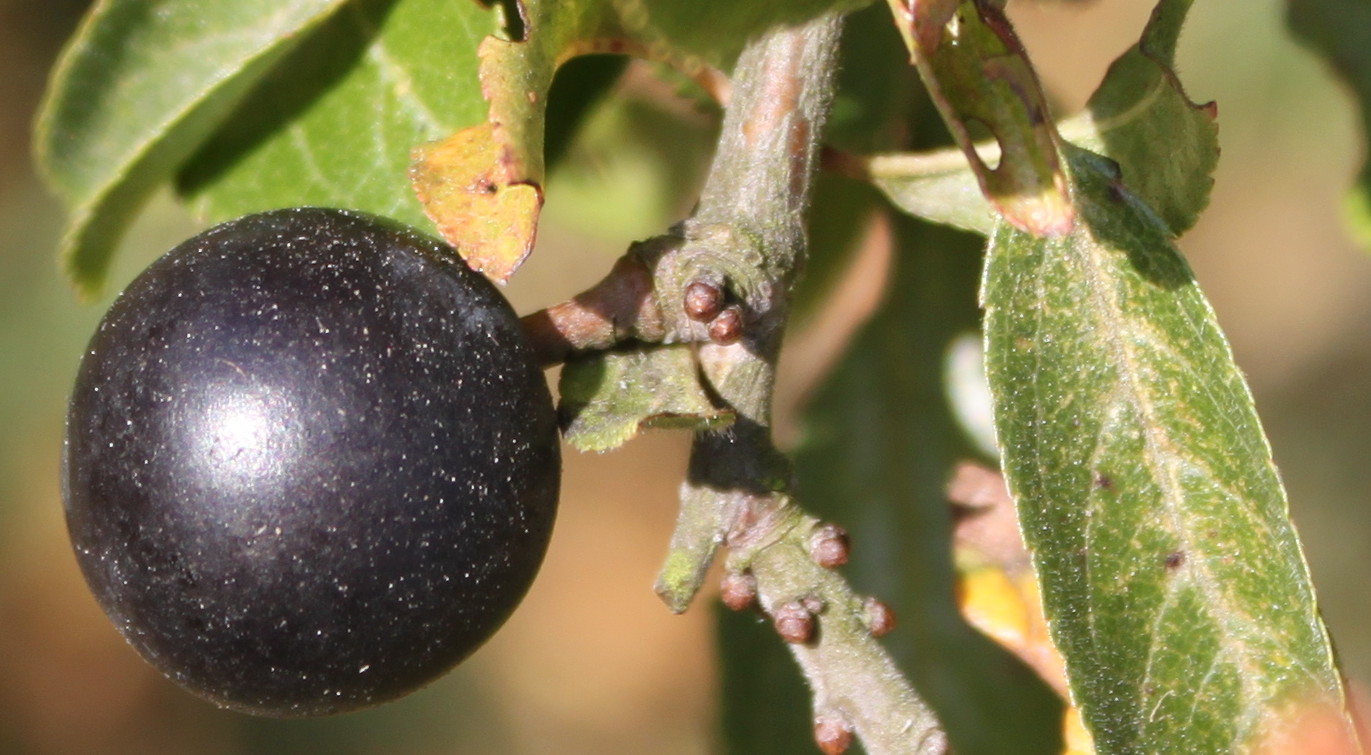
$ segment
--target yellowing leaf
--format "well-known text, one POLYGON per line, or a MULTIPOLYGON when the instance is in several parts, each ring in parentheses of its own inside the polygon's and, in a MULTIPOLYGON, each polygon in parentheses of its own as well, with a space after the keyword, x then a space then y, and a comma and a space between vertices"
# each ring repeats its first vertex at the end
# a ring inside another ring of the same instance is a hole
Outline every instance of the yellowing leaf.
POLYGON ((413 185, 426 213, 437 225, 441 235, 455 245, 471 267, 498 281, 505 281, 527 256, 535 237, 538 214, 542 204, 542 192, 536 184, 521 183, 524 172, 495 136, 496 124, 485 123, 462 130, 444 140, 417 148, 410 175, 413 185))
POLYGON ((478 42, 495 27, 494 14, 477 3, 442 0, 352 0, 291 52, 263 80, 205 145, 179 170, 178 187, 209 220, 220 220, 272 208, 306 205, 354 208, 382 215, 419 228, 430 227, 407 178, 411 152, 417 143, 438 138, 481 121, 486 107, 479 90, 476 53, 478 42))
POLYGON ((429 217, 438 225, 442 234, 470 262, 498 281, 506 280, 524 260, 532 246, 544 179, 544 121, 549 93, 556 70, 572 57, 595 53, 627 54, 665 61, 692 75, 730 63, 747 39, 772 24, 797 22, 837 7, 858 7, 871 0, 798 0, 739 3, 733 0, 683 3, 673 0, 525 0, 519 4, 524 25, 524 40, 488 38, 479 45, 481 90, 489 104, 487 125, 416 150, 415 187, 429 217), (479 222, 485 209, 500 213, 490 224, 479 222))

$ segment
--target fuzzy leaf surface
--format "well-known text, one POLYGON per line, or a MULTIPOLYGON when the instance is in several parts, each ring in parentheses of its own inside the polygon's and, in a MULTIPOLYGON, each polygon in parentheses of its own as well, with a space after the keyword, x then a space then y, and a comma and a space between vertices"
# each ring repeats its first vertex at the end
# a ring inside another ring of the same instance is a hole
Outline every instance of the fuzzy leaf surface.
POLYGON ((67 47, 53 75, 36 127, 35 146, 40 168, 72 213, 60 250, 65 269, 79 288, 91 295, 100 288, 120 236, 147 197, 230 111, 252 84, 265 74, 283 53, 342 4, 341 0, 244 0, 240 2, 208 4, 186 0, 112 0, 95 6, 67 47))
POLYGON ((598 354, 568 361, 561 374, 559 413, 566 441, 581 451, 608 451, 623 444, 647 428, 679 428, 696 430, 721 427, 732 421, 733 414, 714 407, 698 381, 698 368, 691 348, 687 346, 669 346, 656 348, 598 354))
POLYGON ((1070 153, 1079 225, 1069 236, 1043 240, 1002 225, 991 238, 984 279, 987 361, 1005 470, 1039 578, 1053 639, 1066 661, 1072 692, 1101 751, 1251 752, 1306 705, 1341 710, 1343 693, 1326 634, 1316 610, 1309 574, 1251 397, 1210 308, 1170 239, 1173 228, 1121 183, 1113 163, 1074 148, 1070 153))

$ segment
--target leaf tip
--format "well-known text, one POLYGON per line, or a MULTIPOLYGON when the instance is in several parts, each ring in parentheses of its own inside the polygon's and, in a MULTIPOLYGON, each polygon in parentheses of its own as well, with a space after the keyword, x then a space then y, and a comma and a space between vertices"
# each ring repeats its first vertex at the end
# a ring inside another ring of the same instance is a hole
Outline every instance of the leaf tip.
POLYGON ((1351 702, 1352 711, 1322 694, 1315 693, 1290 705, 1281 706, 1271 711, 1262 723, 1253 752, 1259 755, 1273 755, 1296 752, 1311 755, 1364 755, 1359 738, 1367 733, 1358 731, 1352 720, 1360 701, 1354 693, 1351 702))

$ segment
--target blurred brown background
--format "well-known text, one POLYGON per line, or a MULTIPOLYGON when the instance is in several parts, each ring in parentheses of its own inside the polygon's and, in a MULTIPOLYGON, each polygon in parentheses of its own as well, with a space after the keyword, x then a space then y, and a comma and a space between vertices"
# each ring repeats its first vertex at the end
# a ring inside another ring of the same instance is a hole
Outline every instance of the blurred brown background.
MULTIPOLYGON (((674 517, 674 494, 684 466, 684 437, 654 433, 604 457, 568 453, 562 513, 542 578, 506 628, 469 662, 429 689, 379 710, 322 721, 262 721, 215 710, 167 684, 127 648, 86 593, 65 540, 56 476, 66 393, 84 343, 107 303, 80 305, 57 273, 53 254, 63 218, 61 209, 33 176, 28 147, 30 123, 48 68, 86 3, 75 0, 0 0, 0 356, 0 753, 696 753, 714 751, 709 607, 701 603, 681 618, 668 614, 650 590, 674 517)), ((1285 36, 1280 0, 1255 0, 1240 5, 1198 2, 1182 45, 1180 72, 1194 98, 1219 100, 1223 152, 1211 209, 1182 243, 1247 369, 1293 502, 1326 613, 1350 674, 1371 680, 1371 608, 1363 587, 1371 573, 1371 482, 1365 473, 1371 440, 1371 258, 1347 242, 1338 217, 1343 190, 1362 159, 1359 128, 1345 95, 1317 61, 1285 36)), ((509 291, 521 312, 545 305, 592 281, 627 240, 650 233, 675 219, 683 208, 633 182, 651 185, 653 155, 603 154, 600 175, 553 178, 541 249, 509 291), (585 209, 558 207, 558 181, 590 183, 634 203, 585 223, 585 209)), ((1083 5, 1019 0, 1010 8, 1051 90, 1068 110, 1080 107, 1112 58, 1136 38, 1152 4, 1149 0, 1101 0, 1083 5)), ((199 228, 165 195, 144 215, 120 254, 112 292, 155 256, 199 228)))

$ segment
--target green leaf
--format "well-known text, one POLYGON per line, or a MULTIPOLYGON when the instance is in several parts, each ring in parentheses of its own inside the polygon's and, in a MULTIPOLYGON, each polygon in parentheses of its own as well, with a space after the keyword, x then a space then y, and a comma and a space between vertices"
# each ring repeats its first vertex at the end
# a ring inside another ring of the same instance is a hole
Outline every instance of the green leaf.
POLYGON ((979 322, 975 296, 980 239, 902 218, 895 223, 894 266, 887 300, 855 337, 839 364, 818 390, 804 417, 805 435, 794 459, 805 506, 848 529, 852 538, 852 556, 845 570, 856 587, 890 604, 900 624, 884 641, 936 712, 958 753, 1060 753, 1059 703, 1054 694, 1013 657, 964 623, 955 604, 949 505, 945 489, 956 463, 974 454, 953 417, 941 366, 947 349, 979 322))
MULTIPOLYGON (((1352 90, 1359 102, 1364 134, 1371 134, 1371 45, 1366 44, 1371 31, 1371 4, 1363 0, 1300 0, 1287 3, 1288 22, 1294 34, 1324 56, 1352 90)), ((1353 232, 1362 245, 1371 247, 1371 160, 1364 162, 1346 206, 1353 232)))
MULTIPOLYGON (((976 176, 961 150, 940 150, 936 152, 874 155, 867 160, 865 171, 875 186, 882 190, 893 204, 907 214, 940 224, 988 236, 996 225, 997 213, 982 192, 976 176)), ((998 145, 981 145, 977 148, 988 157, 998 156, 998 145)))
POLYGON ((340 206, 382 214, 412 225, 430 227, 410 186, 407 172, 413 147, 481 120, 486 113, 477 78, 476 44, 494 28, 494 16, 475 3, 444 0, 361 0, 351 3, 272 71, 226 124, 189 162, 181 175, 181 188, 203 213, 216 220, 270 208, 303 205, 340 206))
POLYGON ((1160 215, 1177 238, 1192 226, 1207 204, 1219 153, 1215 106, 1191 103, 1173 69, 1179 31, 1193 0, 1163 0, 1156 7, 1139 43, 1115 61, 1089 103, 1083 120, 1062 125, 1062 135, 1078 145, 1112 158, 1121 168, 1123 183, 1160 215))
POLYGON ((118 239, 152 190, 195 148, 251 86, 300 38, 343 3, 339 0, 250 0, 209 4, 184 0, 114 0, 97 4, 69 45, 55 71, 38 119, 35 144, 39 167, 73 212, 60 252, 68 273, 86 294, 94 294, 102 284, 118 239))
POLYGON ((772 24, 799 22, 834 8, 860 7, 871 0, 803 0, 799 2, 740 3, 723 0, 701 3, 681 3, 676 0, 530 0, 520 4, 525 39, 488 38, 480 45, 480 82, 490 104, 486 123, 420 148, 416 153, 412 178, 425 210, 443 235, 473 267, 498 281, 506 281, 523 262, 533 246, 545 175, 543 138, 548 96, 557 67, 576 56, 594 53, 623 53, 665 61, 693 75, 730 63, 747 40, 772 24))
POLYGON ((571 360, 563 367, 559 385, 559 411, 565 440, 580 451, 607 451, 622 445, 646 428, 676 428, 697 430, 721 427, 732 421, 732 413, 715 407, 699 383, 698 368, 691 346, 667 346, 654 348, 608 352, 571 360))
POLYGON ((1122 184, 1112 162, 1072 148, 1070 162, 1079 223, 1072 235, 1044 240, 1003 226, 993 235, 984 274, 987 362, 1005 470, 1039 577, 1053 639, 1066 660, 1073 694, 1102 752, 1250 752, 1293 720, 1302 705, 1342 711, 1343 692, 1284 495, 1250 395, 1212 312, 1170 239, 1173 228, 1122 184))
MULTIPOLYGON (((1084 113, 1059 124, 1062 139, 1107 156, 1119 164, 1125 185, 1162 216, 1176 237, 1189 229, 1207 204, 1219 152, 1214 106, 1193 104, 1172 69, 1180 27, 1193 0, 1161 0, 1138 43, 1113 62, 1084 113)), ((907 213, 936 222, 988 235, 994 228, 997 215, 980 193, 973 169, 958 150, 919 154, 877 154, 868 159, 864 167, 868 176, 895 204, 907 213)), ((998 143, 977 144, 976 151, 987 160, 1001 159, 998 143)))
POLYGON ((1002 217, 1016 227, 1038 235, 1058 235, 1071 229, 1073 213, 1058 152, 1058 135, 1034 70, 1001 7, 985 0, 888 0, 898 26, 932 98, 976 176, 983 193, 1002 217), (975 130, 988 131, 999 147, 996 157, 978 155, 975 130))

